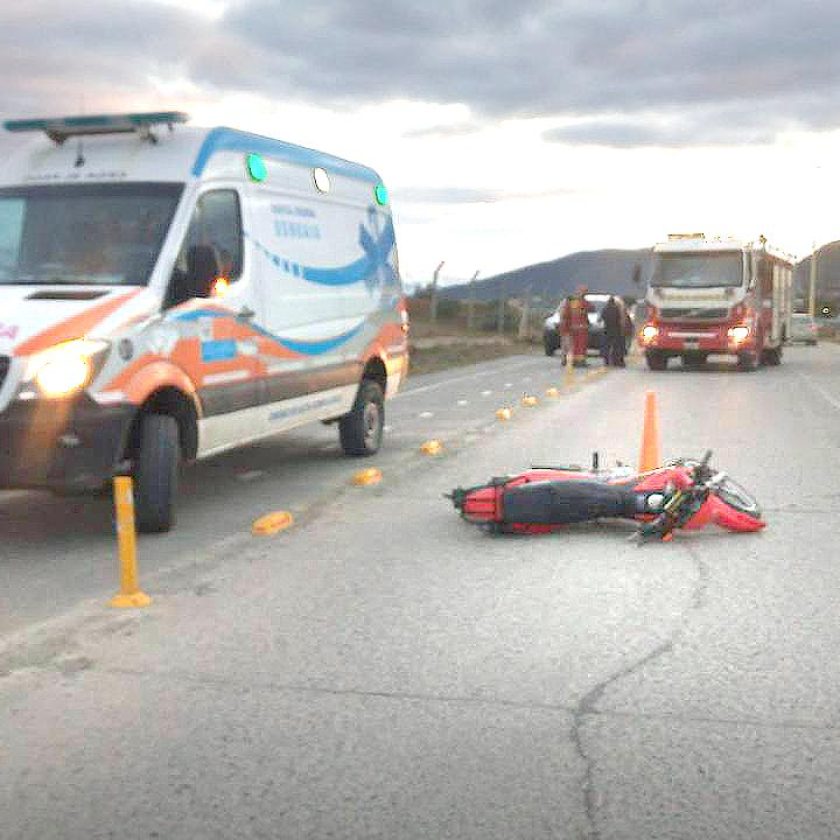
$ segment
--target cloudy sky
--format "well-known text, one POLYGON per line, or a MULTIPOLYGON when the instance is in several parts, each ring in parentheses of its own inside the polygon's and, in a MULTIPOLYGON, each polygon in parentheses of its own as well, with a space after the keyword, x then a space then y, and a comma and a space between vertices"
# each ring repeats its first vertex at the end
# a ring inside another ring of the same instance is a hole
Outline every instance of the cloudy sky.
POLYGON ((381 173, 392 194, 404 278, 424 282, 441 259, 448 282, 494 273, 578 251, 606 247, 647 247, 671 231, 697 230, 752 238, 761 234, 800 258, 817 245, 840 237, 840 4, 826 0, 452 0, 444 5, 421 0, 31 0, 3 4, 0 19, 0 118, 163 108, 187 110, 198 125, 225 124, 301 143, 369 164, 381 173))

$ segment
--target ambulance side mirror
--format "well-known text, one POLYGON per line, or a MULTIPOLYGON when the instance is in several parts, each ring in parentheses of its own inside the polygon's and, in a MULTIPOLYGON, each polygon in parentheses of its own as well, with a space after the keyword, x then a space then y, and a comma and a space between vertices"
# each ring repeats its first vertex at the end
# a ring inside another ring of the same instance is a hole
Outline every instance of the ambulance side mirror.
POLYGON ((174 271, 170 284, 169 305, 174 306, 194 298, 205 298, 210 296, 215 282, 220 272, 220 268, 216 250, 211 245, 191 245, 186 252, 186 272, 180 271, 174 271))

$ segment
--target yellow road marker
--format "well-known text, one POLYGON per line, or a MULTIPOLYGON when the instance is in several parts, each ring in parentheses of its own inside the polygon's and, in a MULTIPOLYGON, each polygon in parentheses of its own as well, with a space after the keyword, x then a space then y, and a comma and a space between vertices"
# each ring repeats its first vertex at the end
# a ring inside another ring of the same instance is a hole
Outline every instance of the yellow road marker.
POLYGON ((538 404, 538 400, 535 396, 525 394, 521 399, 521 405, 524 407, 533 407, 538 404))
POLYGON ((558 388, 554 387, 549 387, 545 392, 545 396, 552 398, 556 398, 560 396, 560 392, 558 388))
POLYGON ((495 413, 496 418, 501 421, 507 421, 511 419, 512 415, 512 410, 509 408, 499 408, 495 413))
POLYGON ((420 448, 421 452, 427 455, 437 455, 442 453, 444 447, 440 440, 433 439, 423 443, 420 448))
POLYGON ((116 513, 118 546, 120 565, 120 592, 110 600, 109 605, 116 608, 133 608, 149 606, 152 599, 139 588, 138 579, 136 551, 136 536, 132 477, 119 476, 114 478, 114 500, 116 513))
POLYGON ((380 470, 376 468, 368 468, 359 471, 354 474, 352 481, 353 484, 357 486, 365 486, 379 483, 382 478, 382 474, 380 470))
POLYGON ((285 530, 291 527, 294 523, 293 515, 287 511, 277 511, 264 515, 253 522, 251 531, 252 535, 259 536, 269 536, 285 530))

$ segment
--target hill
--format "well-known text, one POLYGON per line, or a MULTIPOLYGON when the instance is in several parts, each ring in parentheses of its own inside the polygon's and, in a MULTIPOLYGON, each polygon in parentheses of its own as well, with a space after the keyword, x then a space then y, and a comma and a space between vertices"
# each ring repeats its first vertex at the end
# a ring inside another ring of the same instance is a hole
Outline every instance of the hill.
POLYGON ((591 292, 607 292, 635 298, 643 294, 650 267, 650 249, 630 250, 609 249, 574 253, 555 260, 528 266, 493 276, 476 282, 472 291, 470 284, 461 284, 440 289, 441 298, 466 299, 473 295, 475 300, 482 301, 496 300, 502 297, 524 297, 530 292, 535 302, 555 303, 582 284, 586 284, 591 292), (634 283, 634 275, 639 281, 634 283))
MULTIPOLYGON (((524 298, 530 292, 534 301, 553 305, 582 284, 586 284, 591 292, 606 292, 632 298, 642 297, 651 269, 651 250, 602 249, 596 251, 578 252, 550 261, 527 266, 477 281, 472 289, 468 283, 440 288, 440 296, 444 298, 466 300, 472 295, 476 301, 492 301, 501 298, 524 298)), ((836 308, 840 305, 840 240, 818 248, 817 299, 836 308)), ((810 257, 806 257, 794 268, 795 295, 800 309, 807 300, 810 271, 810 257)))

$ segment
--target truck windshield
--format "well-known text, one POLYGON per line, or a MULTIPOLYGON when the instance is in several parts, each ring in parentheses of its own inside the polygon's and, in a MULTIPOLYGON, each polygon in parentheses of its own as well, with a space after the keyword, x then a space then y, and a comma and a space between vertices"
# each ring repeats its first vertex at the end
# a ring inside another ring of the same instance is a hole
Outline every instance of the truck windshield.
POLYGON ((0 189, 0 285, 21 284, 44 285, 50 284, 146 285, 183 189, 183 183, 132 183, 127 184, 91 184, 41 185, 0 189))
POLYGON ((717 252, 698 254, 657 254, 650 285, 654 287, 695 288, 726 287, 740 287, 743 282, 742 259, 740 252, 717 252))

